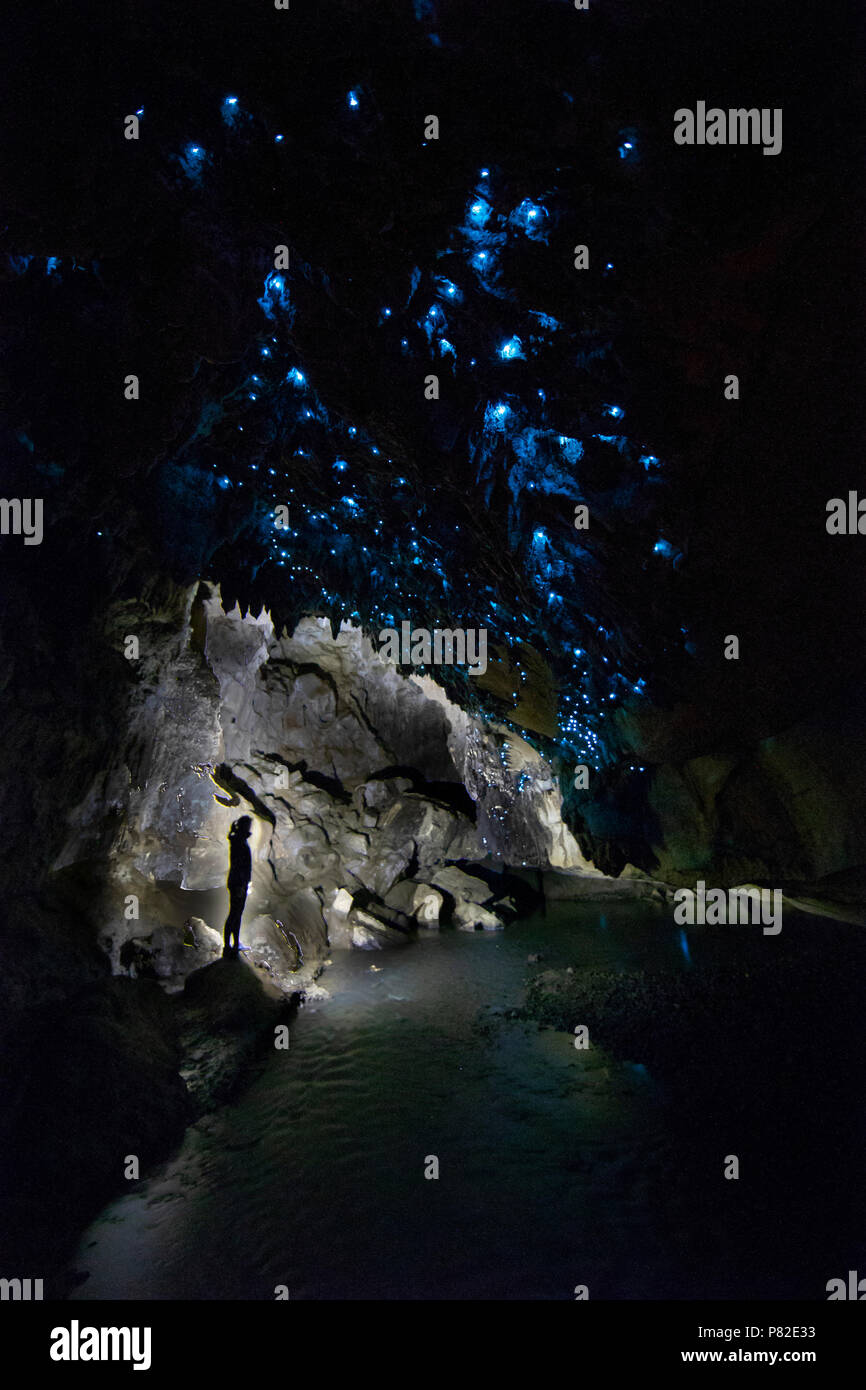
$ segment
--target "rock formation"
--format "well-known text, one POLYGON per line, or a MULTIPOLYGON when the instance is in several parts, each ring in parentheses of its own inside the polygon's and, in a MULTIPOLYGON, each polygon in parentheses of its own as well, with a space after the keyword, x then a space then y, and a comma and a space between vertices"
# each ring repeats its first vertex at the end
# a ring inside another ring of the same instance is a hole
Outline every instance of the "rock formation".
MULTIPOLYGON (((269 616, 224 612, 217 587, 201 583, 185 592, 177 626, 158 627, 137 614, 138 629, 147 633, 131 666, 126 714, 119 722, 112 758, 68 815, 68 836, 52 868, 56 876, 86 874, 95 890, 90 921, 115 973, 157 977, 176 989, 186 974, 219 955, 226 905, 227 831, 241 812, 253 817, 253 875, 242 938, 256 962, 291 989, 299 969, 321 963, 330 947, 369 947, 402 939, 409 927, 451 921, 462 930, 501 928, 496 899, 509 916, 504 867, 558 868, 598 877, 562 820, 559 785, 542 756, 511 731, 461 710, 431 678, 406 675, 379 657, 361 628, 345 622, 335 636, 327 619, 304 619, 291 634, 276 636, 269 616), (499 890, 470 871, 480 861, 500 868, 499 890)), ((126 605, 117 631, 134 620, 126 605)))

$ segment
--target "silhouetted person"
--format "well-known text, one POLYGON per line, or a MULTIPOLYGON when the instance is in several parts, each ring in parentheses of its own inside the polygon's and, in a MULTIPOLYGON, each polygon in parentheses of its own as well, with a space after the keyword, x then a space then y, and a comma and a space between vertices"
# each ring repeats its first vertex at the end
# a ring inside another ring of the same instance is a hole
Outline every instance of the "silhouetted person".
POLYGON ((252 823, 250 816, 242 816, 233 823, 228 835, 230 850, 230 863, 227 885, 230 896, 230 907, 224 930, 224 956, 238 955, 240 926, 251 877, 251 851, 247 842, 251 832, 252 823))

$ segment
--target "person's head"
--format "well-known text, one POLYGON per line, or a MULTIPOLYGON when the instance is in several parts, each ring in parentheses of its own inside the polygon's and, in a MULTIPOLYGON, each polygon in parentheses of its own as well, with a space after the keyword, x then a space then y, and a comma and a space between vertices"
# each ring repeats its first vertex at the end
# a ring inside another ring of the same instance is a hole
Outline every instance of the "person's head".
POLYGON ((229 835, 233 837, 238 837, 247 838, 251 835, 252 822, 250 817, 245 815, 234 821, 230 830, 229 835))

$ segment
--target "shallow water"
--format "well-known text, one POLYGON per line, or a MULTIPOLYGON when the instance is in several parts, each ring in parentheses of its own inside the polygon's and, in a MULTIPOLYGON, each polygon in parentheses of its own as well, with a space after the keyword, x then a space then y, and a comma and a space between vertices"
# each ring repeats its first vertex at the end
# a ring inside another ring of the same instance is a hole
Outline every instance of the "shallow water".
POLYGON ((333 997, 303 1008, 291 1026, 291 1049, 268 1056, 263 1070, 237 1101, 191 1127, 177 1155, 105 1210, 82 1238, 74 1267, 89 1274, 74 1298, 271 1299, 277 1285, 287 1285, 292 1299, 572 1299, 576 1285, 588 1285, 591 1298, 794 1296, 801 1285, 768 1275, 753 1260, 742 1270, 742 1243, 727 1237, 738 1222, 730 1183, 683 1191, 678 1159, 682 1128, 672 1124, 664 1090, 639 1062, 616 1062, 597 1046, 578 1052, 570 1035, 504 1016, 522 1001, 524 980, 540 967, 644 967, 691 970, 696 947, 658 906, 558 904, 497 934, 421 933, 416 944, 394 951, 337 953, 320 981, 333 997), (438 1158, 439 1179, 424 1178, 429 1156, 438 1158), (542 951, 543 966, 527 965, 527 953, 542 951))

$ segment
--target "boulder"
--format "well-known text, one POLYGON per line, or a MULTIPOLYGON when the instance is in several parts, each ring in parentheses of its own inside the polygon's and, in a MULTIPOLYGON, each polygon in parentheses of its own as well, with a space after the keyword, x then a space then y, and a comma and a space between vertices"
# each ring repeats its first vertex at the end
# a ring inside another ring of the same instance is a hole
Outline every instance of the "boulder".
POLYGON ((488 931, 496 931, 503 930, 503 924, 495 914, 474 903, 458 903, 454 912, 454 921, 459 931, 473 931, 481 929, 488 931))
POLYGON ((258 967, 268 970, 277 982, 285 984, 287 976, 294 974, 303 962, 303 952, 297 939, 293 940, 281 923, 268 914, 258 914, 249 925, 243 923, 241 931, 241 942, 248 947, 252 961, 258 967))
POLYGON ((420 925, 430 928, 438 928, 440 916, 444 901, 443 895, 429 884, 420 883, 415 886, 415 890, 412 901, 412 912, 416 920, 420 925))
POLYGON ((365 911, 354 908, 349 917, 352 936, 352 946, 361 949, 380 949, 388 945, 401 945, 407 943, 408 937, 406 933, 385 924, 365 911))
POLYGON ((383 925, 404 933, 410 932, 414 927, 410 917, 405 913, 384 903, 373 901, 367 901, 363 909, 366 914, 374 918, 383 925))
POLYGON ((478 904, 487 904, 493 900, 495 893, 485 881, 454 866, 450 865, 436 870, 429 876, 431 884, 443 889, 459 902, 470 902, 478 904))
POLYGON ((273 1045, 275 1025, 288 1020, 298 996, 291 1000, 252 965, 243 952, 240 957, 221 959, 189 976, 181 997, 181 1040, 184 1050, 184 1062, 181 1073, 197 1110, 201 1112, 224 1102, 241 1082, 249 1063, 259 1051, 273 1045))
POLYGON ((387 806, 402 794, 412 790, 412 782, 407 778, 400 776, 378 779, 374 779, 364 784, 360 789, 362 799, 365 806, 374 810, 380 810, 387 806))
POLYGON ((383 950, 382 944, 375 932, 362 924, 355 922, 351 928, 351 945, 357 949, 370 950, 383 950))
POLYGON ((355 873, 360 882, 379 898, 383 899, 396 882, 402 877, 412 861, 415 846, 411 840, 397 845, 389 845, 387 838, 382 835, 371 846, 367 858, 346 861, 346 866, 349 871, 355 873))
POLYGON ((407 915, 412 915, 414 908, 414 901, 417 885, 413 880, 402 880, 392 886, 386 894, 384 900, 387 905, 407 915))
POLYGON ((349 949, 352 944, 352 931, 348 921, 348 915, 351 910, 353 901, 352 896, 345 888, 333 889, 326 899, 323 916, 327 926, 328 939, 330 946, 336 949, 349 949))
POLYGON ((312 888, 305 888, 291 894, 282 906, 283 910, 274 914, 277 921, 290 941, 292 933, 298 939, 305 960, 323 960, 327 954, 328 944, 328 932, 319 897, 312 888))
POLYGON ((658 885, 652 880, 630 877, 613 879, 599 874, 588 875, 579 871, 567 872, 549 871, 543 875, 545 897, 552 901, 652 898, 657 892, 658 885))

